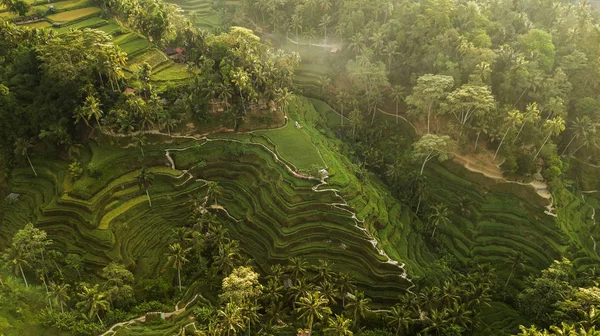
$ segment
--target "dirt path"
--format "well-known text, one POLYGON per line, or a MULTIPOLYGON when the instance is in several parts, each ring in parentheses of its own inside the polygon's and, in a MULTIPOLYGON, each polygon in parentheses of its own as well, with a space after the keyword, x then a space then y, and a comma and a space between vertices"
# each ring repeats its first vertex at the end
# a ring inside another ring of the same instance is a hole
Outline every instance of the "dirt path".
MULTIPOLYGON (((120 327, 124 327, 130 325, 134 323, 145 323, 146 319, 146 314, 137 318, 115 324, 105 332, 98 336, 107 336, 116 334, 116 329, 120 327)), ((195 295, 184 307, 180 309, 178 307, 179 301, 175 306, 175 310, 172 312, 164 313, 165 318, 168 319, 172 317, 180 314, 186 311, 186 309, 191 303, 197 299, 198 295, 195 295)), ((162 313, 164 312, 156 312, 158 313, 162 313)))
POLYGON ((500 167, 501 163, 497 165, 491 163, 492 159, 489 153, 485 154, 476 154, 462 155, 454 152, 454 162, 459 163, 468 170, 473 172, 480 173, 487 177, 501 182, 533 187, 540 197, 550 200, 552 196, 548 189, 548 184, 544 181, 535 180, 529 183, 507 180, 504 176, 500 167))

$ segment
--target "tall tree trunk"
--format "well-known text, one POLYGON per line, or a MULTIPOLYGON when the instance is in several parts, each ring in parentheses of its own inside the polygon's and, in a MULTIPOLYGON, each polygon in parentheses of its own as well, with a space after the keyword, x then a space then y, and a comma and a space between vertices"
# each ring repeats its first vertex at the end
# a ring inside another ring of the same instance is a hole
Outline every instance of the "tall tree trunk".
POLYGON ((28 155, 26 155, 26 157, 34 174, 37 177, 38 176, 30 159, 28 155))
POLYGON ((561 156, 564 155, 568 148, 577 136, 578 135, 574 135, 569 142, 561 154, 561 156))
POLYGON ((399 121, 398 117, 399 119, 399 102, 396 102, 396 121, 397 125, 399 121))
POLYGON ((374 121, 377 110, 377 105, 375 104, 373 111, 373 118, 372 116, 371 127, 374 123, 374 121))
POLYGON ((95 313, 97 314, 95 314, 102 326, 103 324, 104 326, 104 324, 101 318, 100 317, 98 312, 95 313))
POLYGON ((504 286, 504 289, 505 291, 514 273, 514 269, 515 268, 511 269, 511 273, 510 273, 508 278, 504 286))
POLYGON ((519 130, 512 143, 513 145, 517 140, 526 123, 525 121, 524 121, 521 126, 519 130))
POLYGON ((147 199, 148 197, 149 206, 152 207, 151 199, 149 193, 148 189, 146 189, 147 199))
POLYGON ((535 161, 537 157, 540 153, 541 151, 544 147, 546 143, 549 139, 551 135, 551 132, 546 138, 542 145, 538 151, 535 155, 533 159, 535 161))
POLYGON ((507 131, 505 133, 502 138, 500 143, 494 155, 493 160, 495 160, 500 149, 510 129, 510 127, 508 127, 507 131))
POLYGON ((181 282, 180 267, 178 267, 178 285, 181 293, 182 289, 181 282))
POLYGON ((61 312, 64 313, 64 305, 63 301, 60 301, 61 312))
POLYGON ((435 233, 437 228, 437 226, 435 226, 432 234, 431 239, 433 239, 435 233))
POLYGON ((19 265, 19 268, 25 284, 26 286, 27 287, 28 287, 28 283, 23 270, 21 265, 19 265))
POLYGON ((481 132, 479 132, 481 131, 477 132, 476 143, 475 141, 474 151, 476 151, 478 146, 478 141, 480 137, 481 132))

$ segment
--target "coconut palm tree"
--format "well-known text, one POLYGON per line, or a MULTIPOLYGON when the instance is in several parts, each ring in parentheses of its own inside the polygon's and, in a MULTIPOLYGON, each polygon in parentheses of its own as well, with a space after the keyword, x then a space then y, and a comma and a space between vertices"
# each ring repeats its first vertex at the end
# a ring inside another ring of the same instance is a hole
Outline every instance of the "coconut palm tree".
POLYGON ((328 322, 328 327, 324 329, 325 335, 338 336, 352 336, 353 332, 349 328, 352 321, 342 316, 336 314, 335 317, 329 317, 328 322))
POLYGON ((511 279, 515 273, 518 269, 524 269, 525 266, 523 262, 524 257, 522 252, 517 252, 515 251, 511 256, 509 260, 510 262, 510 273, 504 286, 505 291, 511 279))
POLYGON ((317 274, 315 276, 313 280, 317 282, 330 281, 331 281, 334 274, 331 269, 332 268, 332 264, 328 263, 330 262, 326 260, 319 260, 319 264, 316 266, 314 268, 317 274))
POLYGON ((321 18, 319 25, 319 26, 323 27, 324 35, 324 44, 327 44, 327 28, 331 23, 332 18, 330 15, 326 14, 324 14, 321 18))
POLYGON ((320 282, 316 287, 316 291, 317 290, 322 293, 324 297, 328 300, 331 306, 335 306, 337 303, 336 299, 339 297, 339 290, 337 287, 333 282, 327 281, 322 281, 324 282, 320 282))
POLYGON ((343 90, 340 90, 336 95, 337 105, 339 106, 340 110, 341 122, 341 126, 344 126, 344 113, 345 107, 349 106, 349 97, 350 99, 348 92, 343 90))
POLYGON ((70 285, 68 284, 64 284, 60 285, 60 284, 51 283, 49 287, 49 291, 48 295, 50 300, 56 302, 60 307, 62 312, 64 313, 64 306, 70 298, 68 292, 70 285))
POLYGON ((240 255, 239 241, 229 241, 229 242, 218 244, 218 254, 213 257, 215 267, 221 274, 228 275, 235 268, 238 263, 240 255))
POLYGON ((14 274, 18 276, 20 272, 26 287, 28 287, 28 283, 23 270, 23 266, 30 266, 30 265, 26 258, 23 250, 13 246, 7 250, 2 256, 3 258, 12 269, 14 274))
POLYGON ((287 267, 286 267, 292 278, 292 280, 295 284, 298 279, 306 274, 308 268, 308 264, 305 259, 304 259, 300 257, 293 257, 289 259, 289 263, 287 267))
POLYGON ((535 101, 527 106, 525 111, 523 114, 523 120, 520 128, 512 143, 514 144, 517 140, 520 134, 524 127, 527 123, 534 123, 540 119, 540 111, 535 101))
MULTIPOLYGON (((84 115, 86 116, 88 121, 93 117, 95 120, 99 128, 101 129, 100 120, 102 118, 103 114, 101 107, 100 101, 93 95, 88 95, 82 107, 84 115)), ((89 126, 88 122, 85 123, 89 126)))
POLYGON ((448 327, 451 323, 449 314, 447 310, 442 310, 432 309, 429 314, 426 318, 426 322, 428 326, 421 331, 426 335, 430 332, 432 332, 437 335, 444 335, 444 331, 446 327, 448 327))
POLYGON ((356 289, 356 287, 351 276, 347 273, 340 272, 338 275, 337 279, 338 279, 337 283, 340 293, 341 298, 342 296, 342 307, 345 308, 345 302, 346 296, 350 293, 354 292, 356 289))
POLYGON ((152 207, 151 199, 149 194, 149 190, 148 190, 151 186, 153 182, 154 178, 153 173, 149 172, 145 166, 143 166, 138 177, 138 184, 140 188, 145 190, 150 207, 152 207))
POLYGON ((503 144, 506 137, 510 130, 518 125, 523 124, 524 124, 524 117, 522 113, 517 110, 513 110, 508 113, 508 115, 505 120, 508 124, 508 126, 495 153, 493 159, 494 160, 495 160, 499 151, 503 144))
POLYGON ((432 234, 431 238, 433 239, 435 233, 437 229, 440 225, 446 225, 450 223, 449 216, 450 212, 447 206, 443 204, 438 204, 433 206, 432 207, 432 213, 429 217, 430 224, 432 224, 434 228, 432 234))
POLYGON ((324 316, 332 314, 331 310, 328 306, 328 301, 320 292, 316 291, 315 292, 311 292, 301 297, 297 304, 298 308, 295 308, 299 315, 299 319, 303 319, 309 329, 309 335, 311 335, 313 327, 315 320, 319 321, 323 319, 324 316))
POLYGON ((186 227, 180 227, 178 228, 172 229, 172 233, 171 235, 172 241, 173 241, 180 244, 181 246, 185 246, 189 244, 191 240, 191 235, 192 233, 190 229, 186 227))
POLYGON ((398 50, 398 45, 397 41, 391 40, 393 41, 388 41, 381 51, 382 56, 383 56, 388 59, 387 60, 388 71, 391 71, 391 64, 394 59, 394 56, 398 55, 397 48, 398 50))
POLYGON ((300 298, 309 294, 313 289, 313 285, 303 278, 298 278, 296 285, 289 288, 289 292, 288 296, 291 298, 293 310, 296 310, 296 304, 300 299, 300 298))
POLYGON ((350 314, 353 318, 353 329, 358 325, 359 318, 364 318, 366 312, 370 311, 368 306, 371 301, 369 298, 365 298, 364 293, 360 291, 355 290, 352 296, 349 297, 349 301, 345 308, 350 314))
POLYGON ((571 144, 575 139, 587 139, 590 133, 595 133, 595 126, 591 120, 587 115, 582 117, 578 117, 573 121, 571 123, 571 128, 573 136, 572 137, 567 145, 561 154, 563 156, 571 144))
POLYGON ((28 156, 29 149, 33 147, 31 139, 19 138, 15 141, 14 146, 14 153, 18 155, 25 156, 35 176, 37 177, 37 174, 31 162, 29 155, 28 156))
POLYGON ((76 305, 77 308, 87 313, 87 317, 91 319, 94 315, 98 319, 101 324, 104 324, 99 315, 102 311, 106 311, 109 307, 109 302, 105 297, 105 293, 100 292, 98 283, 92 287, 86 285, 82 286, 82 291, 76 295, 81 299, 76 305))
POLYGON ((192 248, 184 248, 178 243, 174 243, 169 246, 169 258, 173 266, 173 267, 177 269, 178 281, 178 285, 180 292, 182 291, 181 276, 181 270, 184 265, 188 262, 187 255, 192 248))
POLYGON ((407 330, 411 321, 410 312, 399 305, 392 307, 390 311, 386 315, 387 325, 391 328, 395 330, 395 335, 398 336, 402 330, 407 330))
POLYGON ((144 155, 145 157, 143 148, 146 144, 147 146, 147 140, 146 136, 142 133, 140 132, 139 134, 134 136, 133 139, 134 142, 136 146, 140 148, 143 157, 144 155))
POLYGON ((212 181, 207 184, 208 189, 207 190, 207 198, 209 199, 213 199, 214 201, 214 205, 218 205, 218 197, 222 197, 224 189, 216 182, 212 181))
POLYGON ((558 136, 561 132, 565 130, 565 123, 564 119, 560 116, 545 121, 544 127, 545 131, 546 131, 547 135, 545 139, 540 148, 533 158, 534 162, 537 157, 544 147, 547 142, 552 135, 558 136))
POLYGON ((395 103, 396 107, 396 123, 398 123, 399 119, 399 102, 404 99, 405 92, 403 87, 399 85, 395 85, 390 92, 390 96, 393 102, 395 103))

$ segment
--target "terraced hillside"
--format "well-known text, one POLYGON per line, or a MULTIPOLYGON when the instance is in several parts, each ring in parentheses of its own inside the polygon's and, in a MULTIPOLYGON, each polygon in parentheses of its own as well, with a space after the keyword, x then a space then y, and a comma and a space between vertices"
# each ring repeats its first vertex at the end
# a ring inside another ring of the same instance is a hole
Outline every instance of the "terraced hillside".
MULTIPOLYGON (((226 211, 219 211, 233 236, 264 270, 274 262, 284 263, 290 256, 302 256, 313 262, 325 258, 331 260, 337 269, 351 272, 365 291, 379 304, 390 303, 411 284, 402 278, 403 270, 374 248, 372 237, 362 229, 362 223, 354 218, 353 211, 330 185, 323 185, 320 180, 303 178, 293 172, 293 168, 277 158, 269 145, 268 135, 215 135, 204 140, 180 139, 175 143, 166 144, 167 137, 157 136, 145 151, 146 157, 142 159, 139 149, 110 146, 105 138, 100 144, 93 143, 81 156, 82 164, 103 172, 100 178, 85 176, 74 182, 65 174, 67 163, 40 157, 33 161, 39 175, 36 179, 27 168, 13 170, 11 192, 21 193, 20 202, 5 206, 5 216, 2 220, 2 247, 6 246, 9 236, 29 221, 46 230, 58 246, 65 251, 84 255, 87 264, 99 268, 114 259, 131 267, 139 278, 151 277, 161 270, 171 229, 186 224, 189 214, 188 197, 204 190, 205 180, 216 181, 226 190, 220 203, 226 211), (142 160, 157 177, 150 190, 152 209, 136 184, 142 160), (165 153, 167 149, 176 169, 172 169, 165 153), (201 161, 208 163, 202 169, 196 164, 201 161)), ((332 166, 332 183, 340 186, 345 174, 332 166)), ((351 203, 362 204, 361 197, 356 194, 351 203)))
MULTIPOLYGON (((222 23, 222 21, 219 13, 213 9, 213 1, 209 0, 164 0, 177 5, 183 9, 184 13, 188 15, 196 27, 209 30, 217 29, 222 23)), ((240 0, 224 0, 225 6, 230 6, 234 7, 240 5, 240 0)))

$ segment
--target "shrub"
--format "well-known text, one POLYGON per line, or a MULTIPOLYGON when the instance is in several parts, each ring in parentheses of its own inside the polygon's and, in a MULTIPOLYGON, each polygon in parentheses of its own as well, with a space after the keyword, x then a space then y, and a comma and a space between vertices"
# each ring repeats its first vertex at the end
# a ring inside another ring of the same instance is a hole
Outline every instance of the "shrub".
POLYGON ((77 161, 75 161, 70 164, 68 169, 69 173, 72 177, 75 180, 79 178, 82 175, 83 171, 83 170, 80 163, 77 161))

